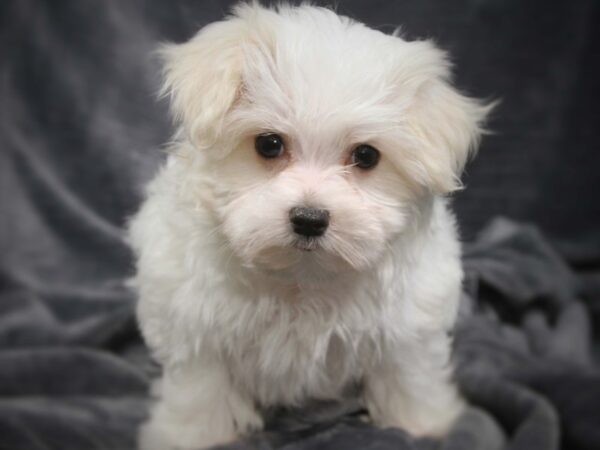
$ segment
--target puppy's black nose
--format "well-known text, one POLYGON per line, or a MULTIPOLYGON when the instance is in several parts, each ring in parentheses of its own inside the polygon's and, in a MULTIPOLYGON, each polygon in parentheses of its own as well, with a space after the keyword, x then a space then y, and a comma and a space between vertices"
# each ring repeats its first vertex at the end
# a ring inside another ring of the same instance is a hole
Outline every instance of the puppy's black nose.
POLYGON ((329 224, 329 212, 326 210, 307 207, 295 207, 290 210, 289 216, 294 232, 300 235, 308 237, 323 235, 329 224))

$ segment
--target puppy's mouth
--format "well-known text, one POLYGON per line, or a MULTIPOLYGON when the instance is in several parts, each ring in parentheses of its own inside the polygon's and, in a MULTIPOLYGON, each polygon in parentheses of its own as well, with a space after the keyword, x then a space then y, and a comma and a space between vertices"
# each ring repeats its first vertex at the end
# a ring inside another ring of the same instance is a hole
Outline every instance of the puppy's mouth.
POLYGON ((293 243, 293 247, 297 249, 305 252, 309 252, 315 250, 319 247, 319 237, 300 237, 295 239, 293 243))

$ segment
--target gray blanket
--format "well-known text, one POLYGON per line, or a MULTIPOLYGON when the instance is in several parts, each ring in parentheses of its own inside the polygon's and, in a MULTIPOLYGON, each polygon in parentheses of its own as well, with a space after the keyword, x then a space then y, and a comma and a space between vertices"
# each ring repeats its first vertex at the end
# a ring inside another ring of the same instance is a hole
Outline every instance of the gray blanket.
MULTIPOLYGON (((283 449, 290 450, 339 449, 550 450, 559 448, 562 439, 565 448, 600 449, 600 375, 591 355, 590 316, 578 298, 578 278, 569 270, 534 227, 520 226, 499 218, 489 225, 474 244, 467 246, 465 254, 466 289, 455 340, 455 355, 459 385, 472 406, 444 441, 413 440, 401 430, 372 428, 352 399, 336 404, 320 404, 293 411, 271 411, 267 431, 227 447, 231 449, 283 449)), ((136 427, 145 416, 149 402, 148 388, 151 379, 157 372, 141 342, 133 316, 134 299, 125 286, 107 286, 106 292, 72 292, 68 295, 49 294, 49 299, 22 288, 4 289, 0 301, 0 448, 13 450, 24 449, 134 449, 136 427)))

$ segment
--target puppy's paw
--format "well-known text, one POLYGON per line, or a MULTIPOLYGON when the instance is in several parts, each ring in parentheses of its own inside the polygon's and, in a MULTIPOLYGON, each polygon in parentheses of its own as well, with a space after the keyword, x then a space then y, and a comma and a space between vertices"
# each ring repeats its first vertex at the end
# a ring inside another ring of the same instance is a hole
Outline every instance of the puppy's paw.
POLYGON ((140 450, 200 450, 233 442, 239 437, 237 433, 244 433, 262 428, 262 419, 256 413, 248 414, 249 411, 245 411, 244 417, 234 417, 219 408, 209 411, 198 411, 195 415, 185 417, 177 414, 160 403, 155 409, 150 420, 141 427, 138 440, 140 450))
POLYGON ((180 424, 174 424, 158 423, 155 421, 150 421, 140 428, 139 441, 139 450, 197 450, 206 449, 218 445, 226 444, 235 440, 236 436, 233 429, 229 430, 222 429, 217 431, 209 429, 209 427, 199 422, 180 424))
POLYGON ((437 408, 426 408, 417 407, 405 414, 399 425, 414 437, 420 437, 441 438, 446 436, 465 409, 464 403, 457 398, 452 404, 447 404, 443 407, 437 408))
POLYGON ((410 373, 395 368, 376 371, 370 375, 366 383, 365 396, 366 404, 374 423, 381 427, 394 427, 403 429, 414 437, 427 437, 438 438, 447 434, 456 420, 465 411, 465 402, 460 396, 456 387, 449 379, 449 373, 446 366, 431 364, 430 360, 422 357, 416 359, 410 373), (420 362, 421 366, 416 365, 420 362))
POLYGON ((381 427, 391 427, 400 428, 404 430, 414 437, 442 438, 448 433, 457 420, 465 410, 465 403, 458 396, 451 399, 445 399, 439 402, 426 400, 422 402, 415 401, 415 399, 409 400, 405 398, 401 400, 397 398, 398 404, 388 408, 382 414, 378 414, 373 417, 374 423, 381 427))

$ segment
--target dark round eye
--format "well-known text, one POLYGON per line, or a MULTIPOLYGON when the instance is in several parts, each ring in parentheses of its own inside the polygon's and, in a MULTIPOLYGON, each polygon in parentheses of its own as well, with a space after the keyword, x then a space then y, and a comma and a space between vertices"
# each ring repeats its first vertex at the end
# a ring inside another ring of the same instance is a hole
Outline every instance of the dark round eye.
POLYGON ((377 165, 379 161, 380 157, 380 152, 375 148, 369 145, 365 144, 361 144, 356 147, 353 151, 351 156, 351 160, 353 164, 362 169, 371 169, 377 165))
POLYGON ((283 152, 284 148, 283 139, 279 135, 272 133, 268 133, 266 134, 262 134, 257 136, 255 140, 255 148, 259 155, 267 159, 271 159, 279 157, 283 152))

